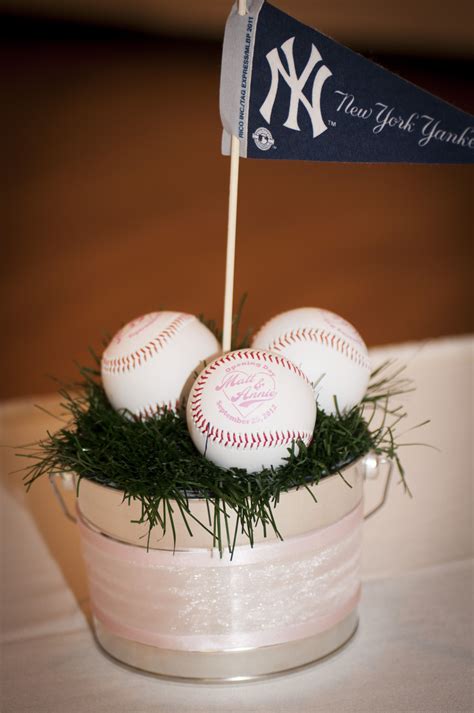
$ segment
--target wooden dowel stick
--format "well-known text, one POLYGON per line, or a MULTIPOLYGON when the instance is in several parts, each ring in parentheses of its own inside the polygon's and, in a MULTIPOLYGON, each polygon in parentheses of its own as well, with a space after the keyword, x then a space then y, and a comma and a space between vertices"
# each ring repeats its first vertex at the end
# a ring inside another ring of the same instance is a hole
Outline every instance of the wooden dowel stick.
MULTIPOLYGON (((240 145, 237 137, 231 136, 231 143, 229 196, 226 259, 224 306, 223 331, 223 343, 222 345, 224 353, 231 350, 233 305, 234 279, 235 257, 237 210, 238 186, 239 164, 240 145)), ((246 0, 239 0, 238 5, 238 11, 240 15, 246 15, 246 0)))
POLYGON ((224 307, 223 336, 223 352, 231 351, 233 301, 235 253, 236 233, 237 207, 239 163, 239 152, 240 148, 239 141, 236 137, 232 136, 231 141, 230 176, 227 240, 225 284, 224 307))

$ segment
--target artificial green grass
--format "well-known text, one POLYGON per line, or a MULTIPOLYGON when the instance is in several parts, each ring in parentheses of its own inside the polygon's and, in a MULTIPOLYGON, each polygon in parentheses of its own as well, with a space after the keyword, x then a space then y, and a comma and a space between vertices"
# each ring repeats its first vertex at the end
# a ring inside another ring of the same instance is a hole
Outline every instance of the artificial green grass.
MULTIPOLYGON (((25 483, 28 488, 41 476, 58 473, 76 473, 79 487, 82 477, 124 491, 124 501, 135 497, 143 504, 140 522, 175 533, 175 517, 183 517, 190 532, 202 526, 213 534, 215 546, 222 550, 227 547, 232 551, 239 531, 245 532, 251 545, 255 528, 260 525, 279 534, 276 505, 281 494, 293 488, 307 488, 330 474, 340 472, 343 467, 371 451, 396 461, 404 484, 404 473, 399 459, 395 428, 405 414, 402 408, 391 408, 393 397, 406 392, 410 384, 401 375, 402 370, 386 363, 373 373, 365 399, 347 414, 327 415, 319 409, 312 443, 307 448, 301 441, 289 449, 286 465, 250 474, 242 469, 223 470, 204 457, 195 449, 188 432, 184 415, 168 411, 147 420, 136 420, 126 417, 112 408, 104 392, 97 369, 81 368, 82 382, 73 389, 62 388, 60 392, 68 424, 29 449, 18 454, 33 460, 26 468, 25 483), (207 499, 209 516, 206 522, 195 521, 189 506, 190 500, 196 497, 207 499), (237 514, 235 530, 229 532, 227 514, 233 510, 237 514)), ((341 472, 341 487, 348 487, 341 472)))

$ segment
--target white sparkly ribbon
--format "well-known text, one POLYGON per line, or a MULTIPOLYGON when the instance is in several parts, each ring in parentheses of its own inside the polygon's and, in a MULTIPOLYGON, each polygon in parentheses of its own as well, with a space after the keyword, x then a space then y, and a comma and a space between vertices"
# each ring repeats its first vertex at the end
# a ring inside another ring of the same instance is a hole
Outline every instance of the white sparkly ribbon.
POLYGON ((79 525, 87 568, 94 614, 109 631, 121 637, 160 648, 193 651, 216 651, 258 647, 298 640, 324 632, 339 623, 356 607, 360 594, 359 564, 361 542, 362 504, 333 525, 280 541, 259 543, 253 547, 241 546, 235 548, 233 558, 226 552, 221 558, 216 550, 198 548, 184 551, 150 550, 119 542, 93 530, 79 518, 79 525))

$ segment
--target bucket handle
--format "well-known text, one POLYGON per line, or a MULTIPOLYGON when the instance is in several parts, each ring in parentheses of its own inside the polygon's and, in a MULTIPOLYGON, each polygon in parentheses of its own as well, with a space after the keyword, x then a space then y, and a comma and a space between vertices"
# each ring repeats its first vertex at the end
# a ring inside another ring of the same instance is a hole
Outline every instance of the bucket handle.
POLYGON ((59 476, 60 477, 65 488, 70 490, 74 487, 72 474, 68 473, 51 473, 49 476, 49 481, 56 498, 65 516, 74 523, 77 523, 77 518, 70 512, 68 507, 59 488, 58 487, 55 479, 59 476))
POLYGON ((379 456, 371 451, 365 457, 363 461, 365 479, 374 479, 378 477, 381 465, 388 465, 382 496, 378 504, 366 513, 364 515, 364 520, 368 519, 378 512, 385 504, 387 499, 392 475, 394 465, 394 461, 383 456, 379 456))

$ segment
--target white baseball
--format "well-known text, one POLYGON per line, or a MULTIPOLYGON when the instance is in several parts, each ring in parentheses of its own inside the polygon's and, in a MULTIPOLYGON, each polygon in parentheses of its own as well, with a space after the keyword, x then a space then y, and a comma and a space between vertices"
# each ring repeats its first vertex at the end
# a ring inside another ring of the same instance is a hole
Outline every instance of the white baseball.
POLYGON ((282 465, 288 455, 288 450, 295 441, 302 440, 307 446, 312 439, 316 418, 316 407, 312 387, 308 380, 294 364, 281 356, 260 350, 243 349, 225 354, 208 365, 198 376, 191 390, 187 406, 187 420, 189 432, 198 450, 221 468, 239 467, 255 473, 265 467, 282 465))
POLYGON ((302 308, 281 313, 267 322, 256 335, 252 342, 252 348, 266 349, 284 356, 296 364, 314 385, 318 406, 330 415, 336 412, 334 397, 336 397, 340 411, 345 412, 361 401, 366 391, 371 371, 367 348, 360 335, 351 324, 336 314, 326 310, 315 308, 302 308))
POLYGON ((110 402, 116 410, 126 409, 136 416, 143 418, 151 416, 165 407, 176 410, 185 398, 196 376, 205 363, 214 358, 221 350, 216 337, 195 316, 183 313, 163 311, 150 313, 131 321, 116 334, 103 353, 101 367, 103 385, 110 402))

